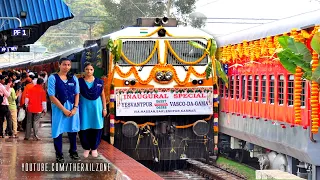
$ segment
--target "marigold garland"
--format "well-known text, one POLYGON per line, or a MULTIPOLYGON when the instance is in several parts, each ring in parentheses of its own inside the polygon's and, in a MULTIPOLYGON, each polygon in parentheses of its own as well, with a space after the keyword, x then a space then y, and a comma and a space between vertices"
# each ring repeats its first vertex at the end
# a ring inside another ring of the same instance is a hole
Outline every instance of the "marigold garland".
MULTIPOLYGON (((257 59, 265 57, 273 57, 275 54, 275 50, 280 47, 280 45, 277 39, 278 39, 279 35, 275 35, 277 36, 270 36, 257 40, 247 41, 245 40, 241 43, 230 45, 226 45, 222 47, 219 48, 220 55, 219 59, 224 63, 235 63, 235 61, 239 58, 241 59, 246 58, 257 59)), ((296 36, 296 41, 302 42, 306 39, 310 39, 320 26, 315 26, 312 32, 308 33, 307 31, 303 30, 298 31, 297 29, 292 29, 291 32, 282 34, 283 35, 288 36, 296 36)))
MULTIPOLYGON (((115 71, 119 76, 123 78, 128 78, 133 73, 135 78, 140 84, 145 85, 149 83, 153 80, 154 80, 157 82, 158 82, 155 77, 156 72, 161 71, 171 71, 173 74, 173 79, 178 85, 182 86, 188 83, 189 81, 190 75, 193 74, 197 77, 200 78, 205 78, 206 76, 206 72, 204 71, 203 73, 199 73, 193 68, 195 67, 190 66, 187 72, 187 74, 184 80, 182 82, 179 78, 175 69, 172 65, 168 64, 169 65, 162 65, 158 64, 154 66, 150 73, 148 78, 146 80, 142 80, 139 75, 138 72, 134 66, 131 67, 129 71, 125 73, 120 70, 119 66, 115 66, 115 71)), ((172 81, 171 79, 171 81, 161 82, 164 83, 168 83, 172 81)))
MULTIPOLYGON (((319 85, 317 82, 313 81, 312 80, 311 87, 311 122, 312 120, 311 128, 311 132, 315 134, 318 133, 319 124, 319 85)), ((317 67, 319 62, 318 55, 315 51, 313 51, 312 56, 312 71, 314 71, 317 67)))

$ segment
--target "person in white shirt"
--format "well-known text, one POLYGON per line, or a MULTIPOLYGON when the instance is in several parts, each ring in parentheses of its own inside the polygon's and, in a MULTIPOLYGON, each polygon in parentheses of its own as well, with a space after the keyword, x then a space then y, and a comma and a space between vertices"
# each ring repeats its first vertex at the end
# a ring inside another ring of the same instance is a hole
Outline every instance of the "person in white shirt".
POLYGON ((11 114, 9 110, 9 106, 8 97, 10 96, 11 92, 10 88, 12 83, 13 82, 9 82, 6 87, 3 85, 5 81, 5 76, 1 75, 0 76, 0 138, 4 138, 3 133, 3 124, 5 117, 7 121, 8 135, 11 137, 13 137, 12 126, 12 121, 11 114))

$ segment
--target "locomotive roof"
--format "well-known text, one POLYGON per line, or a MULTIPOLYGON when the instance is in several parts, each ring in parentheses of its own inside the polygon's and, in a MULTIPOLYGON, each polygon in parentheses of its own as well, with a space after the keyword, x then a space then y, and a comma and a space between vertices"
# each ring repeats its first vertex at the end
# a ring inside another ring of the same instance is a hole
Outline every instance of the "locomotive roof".
POLYGON ((275 21, 240 31, 226 35, 216 38, 218 46, 221 47, 228 45, 231 45, 240 43, 244 41, 244 40, 249 41, 255 40, 267 37, 268 36, 273 36, 285 33, 291 31, 291 29, 296 28, 299 30, 305 28, 303 27, 308 27, 320 24, 320 10, 317 10, 313 11, 286 18, 281 20, 275 21))
MULTIPOLYGON (((100 42, 100 46, 105 47, 109 39, 116 39, 119 37, 139 37, 144 36, 153 32, 157 30, 160 27, 128 27, 123 29, 106 35, 101 37, 100 42)), ((165 30, 174 36, 195 37, 199 37, 212 38, 213 36, 200 29, 189 27, 163 27, 165 30)), ((150 37, 152 38, 156 38, 159 36, 156 34, 152 36, 150 37)))

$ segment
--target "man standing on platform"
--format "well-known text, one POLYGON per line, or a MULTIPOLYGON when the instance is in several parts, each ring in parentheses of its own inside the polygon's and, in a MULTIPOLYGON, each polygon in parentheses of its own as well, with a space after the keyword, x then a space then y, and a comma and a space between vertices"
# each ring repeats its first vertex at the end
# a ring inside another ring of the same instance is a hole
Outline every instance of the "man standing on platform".
POLYGON ((44 80, 40 78, 37 79, 37 84, 33 87, 28 90, 28 94, 26 95, 25 104, 27 112, 27 119, 25 135, 25 140, 29 140, 31 133, 32 126, 33 126, 34 136, 34 140, 42 140, 38 137, 37 133, 38 133, 39 120, 41 116, 41 113, 46 113, 46 93, 43 87, 44 80))

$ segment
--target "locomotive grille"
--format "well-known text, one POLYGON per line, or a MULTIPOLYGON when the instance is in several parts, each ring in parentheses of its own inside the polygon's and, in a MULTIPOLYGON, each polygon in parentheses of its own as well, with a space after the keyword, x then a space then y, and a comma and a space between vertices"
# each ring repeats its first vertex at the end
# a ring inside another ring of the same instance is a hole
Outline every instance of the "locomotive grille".
MULTIPOLYGON (((173 40, 169 41, 170 44, 175 53, 182 59, 188 62, 193 62, 200 58, 204 54, 204 50, 197 48, 194 47, 190 45, 188 40, 173 40)), ((184 64, 177 60, 174 56, 170 51, 168 48, 168 51, 167 64, 178 65, 184 65, 184 64)), ((208 62, 208 56, 206 56, 201 62, 196 65, 206 65, 208 62)), ((207 47, 207 45, 200 41, 193 40, 196 42, 200 44, 204 47, 207 47)))
MULTIPOLYGON (((136 64, 142 63, 143 62, 149 57, 151 53, 154 48, 156 42, 151 40, 149 41, 143 41, 139 40, 141 41, 124 41, 123 43, 122 50, 125 56, 132 62, 136 64)), ((157 52, 155 52, 153 56, 150 60, 146 65, 154 65, 158 63, 158 59, 157 52)), ((129 65, 121 56, 121 58, 118 63, 120 65, 129 65)))

